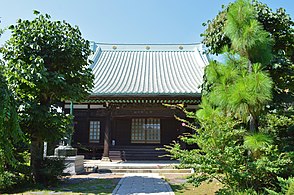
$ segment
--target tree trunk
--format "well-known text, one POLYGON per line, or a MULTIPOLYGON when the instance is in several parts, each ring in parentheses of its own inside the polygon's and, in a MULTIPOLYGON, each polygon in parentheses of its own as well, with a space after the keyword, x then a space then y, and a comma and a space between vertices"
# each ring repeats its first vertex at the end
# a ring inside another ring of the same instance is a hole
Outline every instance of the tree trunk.
POLYGON ((250 113, 249 124, 249 128, 251 133, 259 132, 258 131, 258 122, 257 117, 251 114, 250 113))
MULTIPOLYGON (((257 121, 257 117, 255 116, 251 113, 250 112, 249 119, 249 128, 251 133, 253 133, 257 132, 257 126, 258 128, 257 121)), ((248 60, 248 72, 249 74, 252 73, 252 64, 250 60, 248 60)))
MULTIPOLYGON (((30 149, 31 155, 31 160, 30 164, 32 173, 33 179, 35 183, 40 183, 42 182, 41 171, 41 167, 43 159, 43 141, 44 141, 42 137, 40 135, 32 134, 31 137, 31 145, 30 149)), ((51 99, 47 98, 46 93, 41 93, 42 95, 40 99, 40 108, 44 107, 47 109, 51 108, 50 107, 50 100, 51 99)), ((35 132, 39 132, 38 129, 35 129, 35 132)))
POLYGON ((251 73, 252 73, 253 67, 252 69, 252 64, 250 60, 248 60, 248 72, 251 73))
POLYGON ((32 173, 33 179, 35 183, 39 183, 41 180, 41 175, 40 171, 41 165, 43 158, 43 142, 41 138, 41 137, 36 136, 32 136, 31 143, 30 151, 31 151, 31 162, 32 173))

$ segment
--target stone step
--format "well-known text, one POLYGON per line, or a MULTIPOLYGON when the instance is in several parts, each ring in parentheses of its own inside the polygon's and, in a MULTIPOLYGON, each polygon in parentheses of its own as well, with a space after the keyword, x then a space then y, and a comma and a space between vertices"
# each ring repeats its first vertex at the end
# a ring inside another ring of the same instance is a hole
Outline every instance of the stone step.
POLYGON ((146 170, 157 170, 155 169, 162 170, 166 169, 169 170, 177 170, 174 165, 157 165, 159 166, 151 165, 128 165, 130 166, 123 165, 125 166, 119 165, 84 165, 84 168, 86 172, 96 172, 99 170, 121 170, 119 169, 126 170, 141 170, 139 169, 146 170))
POLYGON ((124 166, 110 166, 100 165, 96 165, 94 166, 85 166, 85 169, 84 167, 85 172, 90 172, 109 173, 192 173, 192 169, 178 169, 173 166, 163 166, 159 167, 149 166, 124 166))
POLYGON ((90 160, 85 160, 84 163, 85 171, 88 172, 97 172, 118 173, 191 173, 191 169, 179 169, 175 168, 179 165, 179 161, 130 161, 120 162, 122 161, 114 162, 105 162, 90 160))
POLYGON ((192 170, 190 169, 98 169, 97 171, 100 173, 192 173, 192 170))
POLYGON ((96 167, 99 169, 175 169, 175 166, 171 165, 97 165, 96 167))

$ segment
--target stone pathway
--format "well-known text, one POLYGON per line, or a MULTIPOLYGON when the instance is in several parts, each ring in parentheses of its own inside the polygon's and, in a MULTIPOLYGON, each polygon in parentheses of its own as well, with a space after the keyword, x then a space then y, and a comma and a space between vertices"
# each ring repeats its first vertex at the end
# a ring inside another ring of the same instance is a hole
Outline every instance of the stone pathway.
POLYGON ((146 194, 167 195, 174 195, 174 193, 168 183, 162 179, 162 177, 155 173, 127 173, 129 174, 125 174, 116 187, 113 191, 112 194, 119 195, 142 195, 146 194))

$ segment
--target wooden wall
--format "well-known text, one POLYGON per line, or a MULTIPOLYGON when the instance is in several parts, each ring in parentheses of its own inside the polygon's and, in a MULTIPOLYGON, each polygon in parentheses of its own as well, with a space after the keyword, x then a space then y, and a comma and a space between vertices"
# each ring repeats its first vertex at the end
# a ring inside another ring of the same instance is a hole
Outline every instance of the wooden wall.
POLYGON ((132 118, 128 118, 124 117, 125 118, 113 118, 112 121, 111 139, 115 141, 115 145, 163 145, 171 143, 174 139, 175 141, 179 135, 183 133, 183 127, 181 127, 181 123, 174 118, 173 117, 167 118, 161 118, 160 120, 161 136, 160 134, 161 139, 161 143, 159 144, 137 144, 131 143, 131 124, 132 118))
MULTIPOLYGON (((116 106, 109 109, 74 109, 74 124, 75 130, 73 137, 74 146, 79 148, 79 154, 83 154, 87 158, 97 157, 100 158, 102 154, 104 139, 104 130, 107 117, 111 116, 110 143, 111 150, 115 150, 119 148, 122 150, 128 147, 134 147, 131 149, 142 148, 146 147, 154 151, 154 147, 161 147, 170 143, 183 133, 185 129, 181 125, 181 123, 174 118, 174 114, 183 117, 183 113, 179 112, 180 111, 164 107, 160 105, 138 105, 116 106), (157 144, 139 144, 131 143, 131 128, 132 118, 136 117, 143 118, 160 118, 161 138, 161 142, 157 144), (89 120, 99 120, 101 125, 100 134, 100 143, 89 143, 89 120), (115 140, 115 146, 112 145, 112 140, 115 140), (88 150, 84 150, 81 148, 88 148, 88 150)), ((66 109, 66 113, 68 113, 70 109, 66 109)))

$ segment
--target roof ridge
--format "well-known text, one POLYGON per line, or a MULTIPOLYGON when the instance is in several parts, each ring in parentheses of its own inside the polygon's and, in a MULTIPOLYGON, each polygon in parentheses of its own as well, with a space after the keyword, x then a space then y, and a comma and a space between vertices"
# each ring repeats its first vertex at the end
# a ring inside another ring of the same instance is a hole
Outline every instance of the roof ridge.
POLYGON ((100 42, 90 41, 90 42, 100 45, 144 45, 142 46, 147 45, 198 45, 202 44, 201 42, 189 43, 110 43, 100 42))

